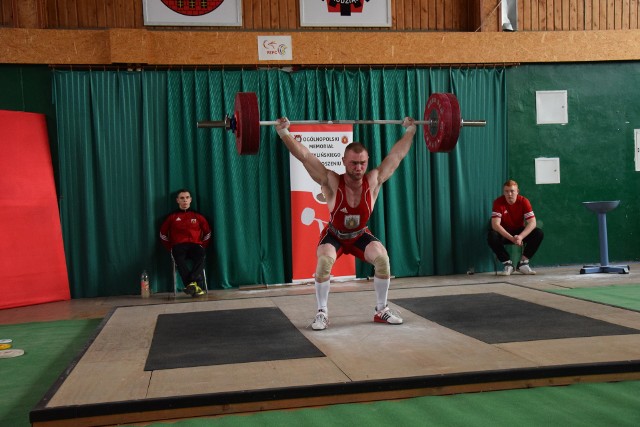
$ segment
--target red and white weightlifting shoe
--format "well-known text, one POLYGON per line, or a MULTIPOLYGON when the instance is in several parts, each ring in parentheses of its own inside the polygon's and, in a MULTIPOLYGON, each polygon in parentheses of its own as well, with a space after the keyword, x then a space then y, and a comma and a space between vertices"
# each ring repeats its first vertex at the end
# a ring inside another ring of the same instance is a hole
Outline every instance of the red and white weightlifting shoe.
POLYGON ((373 321, 377 323, 385 323, 397 325, 398 324, 402 324, 403 320, 400 316, 398 312, 394 312, 387 306, 381 310, 376 312, 374 316, 373 321))

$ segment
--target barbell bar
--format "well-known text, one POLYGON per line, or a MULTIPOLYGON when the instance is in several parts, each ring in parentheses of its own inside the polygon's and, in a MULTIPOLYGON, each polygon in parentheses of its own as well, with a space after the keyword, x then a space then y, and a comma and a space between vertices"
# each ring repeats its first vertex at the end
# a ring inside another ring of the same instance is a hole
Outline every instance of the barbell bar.
MULTIPOLYGON (((459 104, 455 95, 448 93, 434 93, 429 98, 425 107, 424 120, 416 120, 415 125, 424 125, 423 133, 426 144, 430 152, 448 152, 455 148, 461 127, 482 127, 486 125, 486 120, 462 120, 459 104)), ((197 128, 223 128, 234 133, 236 137, 236 147, 240 155, 255 154, 259 151, 260 139, 260 126, 271 126, 276 125, 277 121, 260 121, 257 96, 254 92, 240 92, 236 94, 234 108, 235 112, 233 116, 226 115, 224 120, 218 121, 198 121, 197 128)), ((404 120, 291 120, 290 124, 402 124, 404 120)))

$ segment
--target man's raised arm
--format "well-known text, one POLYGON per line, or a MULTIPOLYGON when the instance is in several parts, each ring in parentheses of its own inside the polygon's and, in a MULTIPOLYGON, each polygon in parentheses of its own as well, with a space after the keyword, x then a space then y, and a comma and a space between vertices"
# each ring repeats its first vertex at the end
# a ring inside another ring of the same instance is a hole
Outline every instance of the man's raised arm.
POLYGON ((396 142, 388 154, 377 168, 378 172, 378 184, 381 185, 390 178, 398 167, 400 163, 407 155, 411 147, 417 129, 413 119, 409 117, 405 117, 403 121, 402 126, 406 128, 405 134, 396 142))
POLYGON ((277 120, 278 124, 275 126, 278 134, 292 155, 301 162, 313 180, 322 186, 328 185, 328 177, 329 171, 315 155, 304 145, 296 141, 290 133, 288 129, 290 125, 289 120, 285 117, 277 120))

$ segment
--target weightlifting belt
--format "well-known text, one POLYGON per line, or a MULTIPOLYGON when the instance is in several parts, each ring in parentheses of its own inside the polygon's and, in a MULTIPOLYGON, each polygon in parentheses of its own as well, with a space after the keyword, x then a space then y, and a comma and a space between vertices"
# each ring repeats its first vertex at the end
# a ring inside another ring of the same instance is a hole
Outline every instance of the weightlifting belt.
POLYGON ((337 237, 342 240, 347 240, 352 239, 358 237, 364 233, 366 229, 366 227, 356 231, 348 233, 345 233, 338 230, 330 223, 328 225, 330 231, 337 237))

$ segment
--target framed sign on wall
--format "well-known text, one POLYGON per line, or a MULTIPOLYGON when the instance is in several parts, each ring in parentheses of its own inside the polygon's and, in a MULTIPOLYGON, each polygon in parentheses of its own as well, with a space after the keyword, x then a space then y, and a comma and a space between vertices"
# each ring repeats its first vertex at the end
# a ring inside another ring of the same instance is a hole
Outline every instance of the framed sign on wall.
POLYGON ((300 0, 300 10, 301 26, 314 27, 390 27, 392 23, 391 8, 391 0, 300 0))
POLYGON ((172 26, 242 26, 242 11, 241 0, 143 0, 143 5, 144 25, 157 26, 163 25, 172 26))

